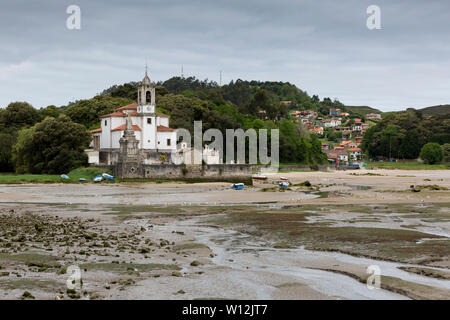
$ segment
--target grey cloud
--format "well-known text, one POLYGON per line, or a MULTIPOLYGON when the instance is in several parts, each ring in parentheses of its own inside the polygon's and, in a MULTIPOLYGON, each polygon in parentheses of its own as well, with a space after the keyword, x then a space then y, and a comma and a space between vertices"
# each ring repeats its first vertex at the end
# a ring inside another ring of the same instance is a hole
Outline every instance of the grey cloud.
POLYGON ((144 63, 149 62, 152 80, 164 80, 179 73, 182 64, 187 75, 218 80, 219 70, 223 70, 224 81, 235 79, 288 81, 313 94, 335 98, 349 105, 370 105, 385 110, 450 103, 450 39, 448 15, 450 4, 447 0, 433 1, 352 0, 340 1, 287 0, 269 1, 264 0, 228 1, 205 0, 177 1, 58 0, 30 1, 18 0, 0 4, 0 106, 6 106, 10 101, 25 100, 38 107, 54 104, 63 105, 76 99, 88 98, 113 84, 139 80, 142 76, 144 63), (65 26, 67 5, 76 3, 82 9, 82 30, 69 32, 65 26), (366 8, 372 4, 380 5, 382 12, 382 30, 369 31, 366 27, 366 8))

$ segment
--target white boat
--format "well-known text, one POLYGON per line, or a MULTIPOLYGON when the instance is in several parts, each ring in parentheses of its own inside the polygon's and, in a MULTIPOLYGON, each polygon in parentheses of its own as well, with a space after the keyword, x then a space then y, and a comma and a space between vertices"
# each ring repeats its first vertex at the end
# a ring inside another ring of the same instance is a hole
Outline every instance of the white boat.
POLYGON ((97 176, 92 180, 96 183, 101 182, 103 179, 103 177, 101 176, 97 176))
POLYGON ((102 176, 107 179, 111 181, 115 180, 114 179, 114 176, 110 175, 106 173, 103 173, 102 176))
POLYGON ((279 185, 279 187, 285 188, 289 187, 289 182, 280 182, 279 185))
POLYGON ((62 173, 61 178, 66 179, 70 179, 68 175, 64 174, 63 175, 62 173))
POLYGON ((284 181, 288 181, 289 179, 286 177, 280 177, 280 180, 284 181))

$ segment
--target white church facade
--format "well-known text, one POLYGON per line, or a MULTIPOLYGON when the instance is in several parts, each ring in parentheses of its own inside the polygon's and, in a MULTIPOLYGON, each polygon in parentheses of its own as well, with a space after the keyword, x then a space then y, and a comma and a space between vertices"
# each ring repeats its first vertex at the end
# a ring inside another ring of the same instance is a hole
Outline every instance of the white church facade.
MULTIPOLYGON (((170 163, 179 164, 186 163, 187 159, 191 159, 190 152, 193 150, 187 150, 184 144, 178 151, 177 148, 177 131, 169 126, 169 115, 158 113, 156 111, 156 100, 155 87, 148 76, 146 71, 144 78, 138 87, 138 94, 137 103, 128 105, 118 108, 112 113, 100 117, 101 123, 101 127, 91 131, 93 139, 91 143, 90 149, 86 150, 89 157, 89 163, 94 164, 103 164, 110 165, 118 162, 120 150, 120 140, 124 135, 127 125, 127 121, 131 121, 131 126, 137 141, 140 155, 144 164, 149 164, 170 163)), ((219 152, 205 147, 202 157, 207 164, 217 164, 221 163, 219 152)))

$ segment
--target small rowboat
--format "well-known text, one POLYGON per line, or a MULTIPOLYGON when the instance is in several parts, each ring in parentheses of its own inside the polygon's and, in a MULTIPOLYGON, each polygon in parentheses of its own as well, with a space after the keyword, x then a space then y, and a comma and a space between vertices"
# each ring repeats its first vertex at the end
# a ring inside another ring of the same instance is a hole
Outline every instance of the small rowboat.
POLYGON ((63 179, 70 179, 68 175, 64 174, 62 174, 61 177, 63 179))
POLYGON ((284 188, 290 187, 289 186, 289 182, 280 182, 279 185, 279 187, 284 188))
POLYGON ((107 179, 111 181, 114 181, 114 176, 110 175, 106 173, 103 173, 102 176, 107 179))
POLYGON ((237 184, 233 184, 232 183, 231 188, 235 190, 240 190, 244 189, 244 183, 235 183, 237 184))
POLYGON ((85 178, 81 178, 80 177, 79 182, 86 182, 86 179, 85 178))
POLYGON ((284 181, 288 181, 289 179, 286 177, 280 177, 280 180, 284 181))
POLYGON ((263 175, 254 175, 253 174, 252 179, 259 180, 267 180, 268 177, 263 175))
POLYGON ((101 182, 103 179, 104 178, 100 175, 98 176, 97 176, 92 180, 96 183, 101 182))

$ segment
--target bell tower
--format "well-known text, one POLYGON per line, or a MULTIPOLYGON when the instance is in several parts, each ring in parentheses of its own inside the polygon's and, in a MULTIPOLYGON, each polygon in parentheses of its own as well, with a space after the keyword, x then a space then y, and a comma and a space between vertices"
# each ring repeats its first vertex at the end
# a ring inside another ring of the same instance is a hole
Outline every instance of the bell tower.
POLYGON ((137 111, 137 113, 142 114, 155 113, 156 106, 155 99, 155 88, 147 74, 147 68, 146 66, 145 77, 141 82, 138 87, 137 111))

